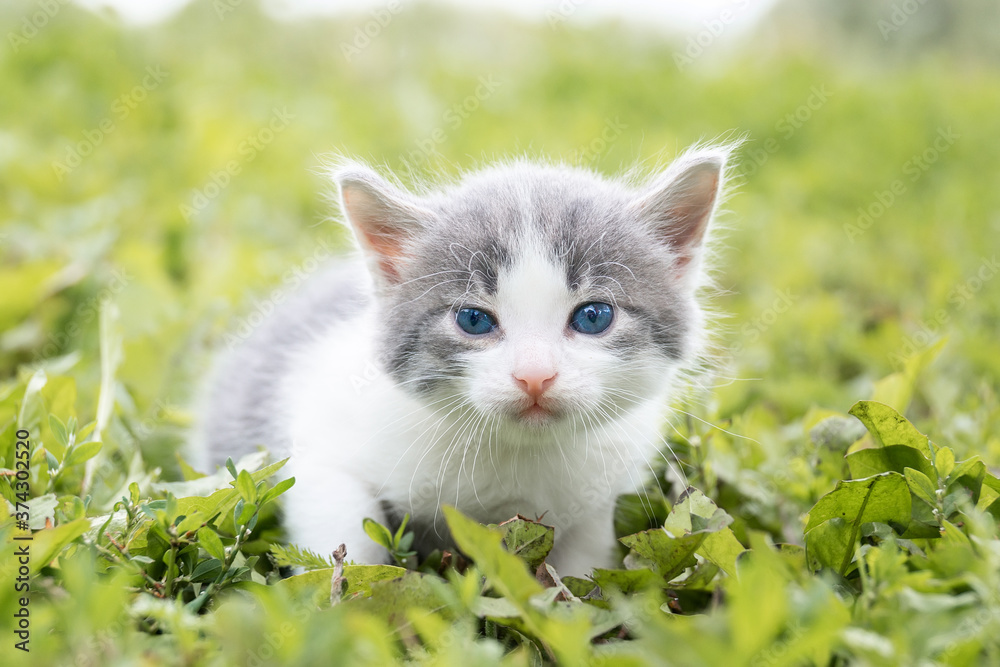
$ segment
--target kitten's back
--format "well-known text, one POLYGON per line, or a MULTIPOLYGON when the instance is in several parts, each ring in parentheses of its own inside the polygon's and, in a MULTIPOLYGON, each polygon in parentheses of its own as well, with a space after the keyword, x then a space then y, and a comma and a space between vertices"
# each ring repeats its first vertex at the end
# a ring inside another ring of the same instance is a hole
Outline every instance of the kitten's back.
POLYGON ((227 457, 238 458, 263 446, 277 456, 289 450, 288 434, 282 419, 287 410, 281 391, 283 380, 292 369, 290 363, 294 353, 336 327, 347 326, 365 307, 369 300, 365 272, 358 262, 336 261, 299 285, 282 292, 272 292, 257 304, 245 321, 256 322, 259 316, 264 318, 252 331, 238 330, 230 340, 230 349, 222 354, 209 375, 193 447, 194 460, 204 469, 224 462, 227 457), (277 306, 264 317, 263 304, 275 301, 273 294, 280 294, 277 306))

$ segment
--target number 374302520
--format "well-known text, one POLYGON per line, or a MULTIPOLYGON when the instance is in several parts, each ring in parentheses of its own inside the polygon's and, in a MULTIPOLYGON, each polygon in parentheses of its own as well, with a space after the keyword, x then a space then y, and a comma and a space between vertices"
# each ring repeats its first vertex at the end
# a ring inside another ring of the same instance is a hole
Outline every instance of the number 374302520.
POLYGON ((30 433, 26 430, 22 429, 15 432, 17 437, 15 459, 15 479, 13 484, 17 502, 15 509, 16 514, 15 519, 19 521, 28 521, 28 508, 26 504, 30 496, 30 484, 29 480, 30 472, 30 433))

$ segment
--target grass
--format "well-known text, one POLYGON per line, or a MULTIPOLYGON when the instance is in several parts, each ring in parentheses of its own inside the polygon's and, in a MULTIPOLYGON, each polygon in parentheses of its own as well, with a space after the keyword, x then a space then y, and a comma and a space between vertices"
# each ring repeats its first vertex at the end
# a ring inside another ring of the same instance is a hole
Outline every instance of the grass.
MULTIPOLYGON (((1000 72, 936 53, 904 65, 847 66, 793 50, 704 59, 678 72, 673 41, 616 26, 573 28, 492 18, 486 40, 479 17, 422 7, 405 10, 348 60, 342 48, 370 16, 275 24, 249 5, 221 16, 204 0, 164 26, 128 29, 65 5, 25 42, 7 39, 0 66, 0 468, 0 494, 31 506, 30 655, 14 649, 20 604, 15 520, 3 523, 0 595, 4 658, 34 664, 298 664, 327 663, 525 664, 556 660, 564 664, 994 664, 1000 657, 1000 565, 995 478, 1000 462, 997 332, 1000 316, 994 249, 1000 222, 994 138, 1000 135, 1000 72), (546 541, 544 528, 509 525, 503 538, 453 513, 448 520, 469 563, 411 559, 405 535, 369 531, 392 546, 403 568, 338 567, 332 556, 283 548, 274 511, 281 491, 254 460, 204 479, 175 456, 186 437, 193 397, 212 352, 264 311, 272 288, 294 289, 321 258, 346 246, 325 196, 332 188, 318 170, 323 152, 344 151, 418 178, 517 153, 562 159, 611 173, 635 163, 662 163, 693 142, 734 134, 747 134, 718 266, 721 359, 713 387, 666 433, 699 494, 660 512, 675 537, 648 528, 634 501, 622 499, 617 528, 632 548, 629 570, 596 573, 593 581, 530 576, 544 557, 524 546, 546 541), (30 490, 16 485, 18 431, 30 432, 30 490), (302 577, 280 580, 279 563, 308 569, 302 577)), ((36 4, 16 1, 0 9, 1 32, 19 35, 36 4)))

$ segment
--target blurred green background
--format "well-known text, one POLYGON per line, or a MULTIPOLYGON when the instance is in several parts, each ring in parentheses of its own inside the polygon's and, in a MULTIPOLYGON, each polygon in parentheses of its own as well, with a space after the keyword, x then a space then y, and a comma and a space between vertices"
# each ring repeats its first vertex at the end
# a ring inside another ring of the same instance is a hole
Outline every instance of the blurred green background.
MULTIPOLYGON (((163 22, 140 27, 57 0, 5 0, 0 6, 0 457, 10 467, 16 424, 32 421, 35 440, 59 451, 47 414, 98 421, 100 476, 88 508, 81 465, 48 486, 61 505, 46 509, 59 520, 108 512, 131 480, 147 495, 154 482, 181 474, 175 452, 188 435, 194 397, 215 349, 225 348, 271 309, 273 290, 293 290, 326 257, 347 247, 323 168, 326 153, 347 153, 400 175, 404 182, 457 174, 495 158, 523 155, 577 164, 611 174, 639 165, 652 170, 695 142, 743 138, 716 258, 719 363, 690 409, 697 417, 668 432, 693 481, 735 517, 740 540, 762 530, 770 539, 802 544, 803 514, 845 475, 842 453, 806 436, 818 418, 872 397, 892 404, 961 459, 979 453, 994 472, 1000 467, 1000 252, 1000 39, 1000 6, 987 0, 953 3, 937 0, 776 2, 742 21, 749 4, 738 0, 702 22, 673 30, 621 20, 584 21, 586 2, 551 2, 531 20, 474 5, 401 4, 279 21, 248 0, 197 0, 163 22), (50 378, 25 416, 28 377, 41 367, 50 378)), ((114 584, 96 587, 91 564, 66 559, 53 592, 33 607, 37 633, 48 632, 48 655, 70 656, 99 629, 117 624, 109 645, 86 655, 136 656, 156 644, 158 665, 207 654, 222 662, 246 660, 242 647, 285 623, 293 611, 268 597, 269 614, 212 619, 226 654, 187 631, 185 616, 134 606, 151 600, 114 584), (158 617, 169 633, 122 632, 148 613, 158 617)), ((908 606, 909 588, 855 606, 854 624, 894 643, 900 661, 938 655, 928 642, 965 622, 937 597, 926 615, 908 606)), ((792 572, 780 582, 747 579, 748 602, 705 621, 756 630, 762 618, 774 619, 774 638, 803 604, 825 615, 835 585, 792 572)), ((324 660, 332 646, 365 652, 361 637, 385 636, 362 615, 337 612, 340 626, 316 617, 297 629, 295 644, 324 660)), ((956 591, 971 564, 956 558, 951 587, 956 591)), ((452 647, 462 665, 469 643, 452 647)), ((996 637, 991 625, 978 625, 982 637, 996 637)), ((275 534, 256 536, 263 552, 275 534)), ((5 583, 2 608, 15 604, 5 583)))
POLYGON ((611 174, 638 163, 653 167, 697 141, 746 136, 724 222, 729 229, 717 264, 723 357, 714 404, 722 417, 756 406, 788 422, 815 405, 843 411, 909 354, 946 335, 949 343, 922 383, 911 412, 919 419, 933 417, 947 437, 1000 453, 986 421, 965 416, 981 407, 994 417, 1000 356, 996 342, 1000 301, 994 256, 1000 231, 1000 113, 1000 59, 992 33, 998 13, 989 3, 921 3, 911 16, 892 3, 779 3, 752 26, 708 22, 692 32, 668 34, 620 22, 576 23, 572 3, 555 4, 534 24, 501 13, 405 4, 330 17, 275 21, 253 4, 202 0, 159 24, 138 28, 61 3, 52 15, 38 2, 6 2, 0 10, 6 45, 0 52, 0 375, 12 379, 20 366, 59 361, 76 377, 84 406, 96 401, 98 304, 112 299, 120 310, 125 353, 118 376, 140 415, 161 413, 147 441, 180 440, 189 400, 213 347, 261 309, 258 299, 272 286, 295 287, 294 269, 344 242, 321 163, 326 152, 345 152, 403 175, 453 174, 497 157, 523 154, 576 163, 611 174))

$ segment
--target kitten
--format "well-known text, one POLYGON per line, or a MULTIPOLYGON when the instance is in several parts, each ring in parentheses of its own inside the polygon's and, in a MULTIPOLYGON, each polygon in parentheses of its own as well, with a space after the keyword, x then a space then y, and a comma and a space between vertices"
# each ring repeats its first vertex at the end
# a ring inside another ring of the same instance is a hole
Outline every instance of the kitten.
POLYGON ((637 186, 580 169, 518 161, 467 174, 459 183, 416 195, 357 163, 344 163, 335 172, 343 213, 361 251, 358 260, 340 262, 313 279, 218 367, 201 422, 203 448, 215 464, 263 445, 279 456, 292 455, 285 469, 298 480, 285 497, 285 522, 292 542, 326 555, 343 542, 352 561, 386 563, 389 555, 362 532, 364 516, 390 525, 409 512, 419 552, 450 547, 440 507, 447 503, 482 522, 499 522, 519 513, 555 526, 555 545, 549 561, 561 574, 583 574, 615 563, 613 512, 616 496, 641 487, 659 450, 665 410, 699 356, 704 338, 704 315, 694 293, 701 282, 704 241, 722 188, 727 147, 690 150, 663 172, 637 186))

